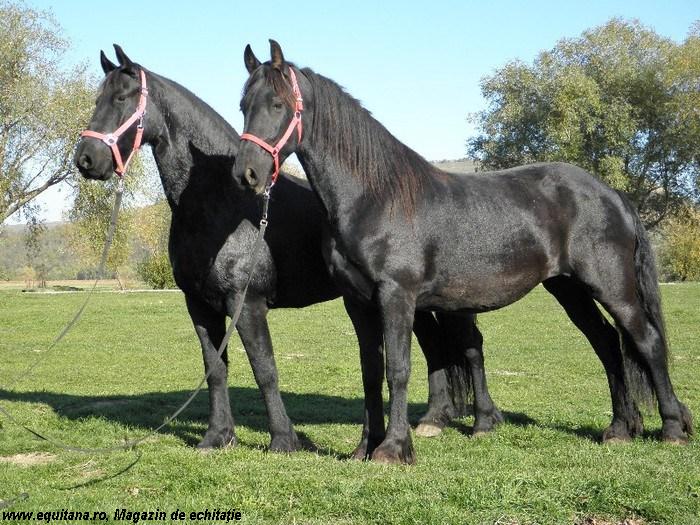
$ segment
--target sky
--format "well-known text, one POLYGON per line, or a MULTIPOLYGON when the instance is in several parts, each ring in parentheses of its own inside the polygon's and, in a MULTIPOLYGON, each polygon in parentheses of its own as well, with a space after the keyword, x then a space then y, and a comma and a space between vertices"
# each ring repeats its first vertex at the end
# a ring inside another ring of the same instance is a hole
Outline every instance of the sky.
MULTIPOLYGON (((269 59, 269 37, 280 42, 286 59, 337 81, 375 115, 394 135, 430 160, 455 159, 466 156, 466 140, 476 132, 467 120, 468 114, 485 109, 486 103, 480 92, 479 81, 513 59, 531 62, 540 51, 553 48, 561 38, 572 38, 617 16, 637 20, 662 35, 681 43, 694 20, 700 19, 700 0, 550 1, 463 0, 381 1, 263 1, 211 0, 198 2, 123 0, 115 3, 80 0, 25 0, 29 7, 52 11, 71 44, 66 63, 87 62, 96 76, 101 74, 98 55, 102 48, 114 62, 112 43, 119 43, 132 60, 187 87, 210 105, 241 132, 240 93, 247 76, 243 61, 243 50, 248 43, 261 61, 269 59)), ((42 215, 47 221, 60 220, 70 192, 53 190, 41 199, 42 215)))

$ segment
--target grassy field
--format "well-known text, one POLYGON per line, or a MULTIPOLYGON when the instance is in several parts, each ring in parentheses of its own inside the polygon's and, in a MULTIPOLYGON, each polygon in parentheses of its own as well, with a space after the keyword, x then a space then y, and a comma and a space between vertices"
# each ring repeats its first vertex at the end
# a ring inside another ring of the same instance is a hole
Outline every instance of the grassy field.
MULTIPOLYGON (((133 452, 92 455, 62 452, 0 418, 0 501, 27 492, 29 497, 12 505, 12 511, 105 511, 111 523, 116 509, 139 511, 161 510, 170 513, 236 508, 242 513, 241 523, 355 524, 366 523, 612 523, 628 518, 634 523, 700 524, 700 441, 677 447, 657 441, 660 422, 655 414, 646 417, 647 434, 629 444, 601 445, 598 438, 611 417, 607 385, 601 367, 588 345, 549 295, 540 288, 518 304, 480 318, 492 394, 508 421, 487 437, 469 438, 471 419, 458 420, 437 439, 414 439, 419 462, 413 467, 390 467, 346 459, 359 438, 362 404, 358 354, 351 326, 338 301, 302 310, 272 312, 270 318, 285 403, 299 433, 315 445, 317 451, 283 455, 269 453, 265 411, 239 340, 233 341, 229 382, 240 445, 204 455, 193 448, 206 427, 207 397, 204 392, 171 428, 139 448, 140 457, 133 452)), ((82 300, 83 294, 30 294, 4 290, 0 294, 0 403, 23 421, 65 441, 87 447, 107 446, 146 434, 183 401, 202 373, 199 347, 185 310, 183 295, 176 293, 97 293, 78 326, 38 367, 9 390, 5 388, 37 358, 82 300)), ((672 350, 672 376, 679 397, 700 415, 700 284, 663 285, 664 304, 672 350)), ((426 368, 418 348, 414 345, 409 413, 414 423, 424 410, 427 395, 426 368)))
MULTIPOLYGON (((38 281, 33 281, 29 282, 20 280, 0 281, 0 292, 9 291, 29 290, 35 293, 47 293, 61 291, 83 291, 91 289, 94 284, 94 280, 52 280, 46 281, 46 288, 38 288, 38 281)), ((96 289, 100 291, 116 291, 120 290, 120 284, 126 289, 143 289, 147 287, 142 281, 122 280, 121 283, 115 279, 105 279, 98 282, 96 289)))

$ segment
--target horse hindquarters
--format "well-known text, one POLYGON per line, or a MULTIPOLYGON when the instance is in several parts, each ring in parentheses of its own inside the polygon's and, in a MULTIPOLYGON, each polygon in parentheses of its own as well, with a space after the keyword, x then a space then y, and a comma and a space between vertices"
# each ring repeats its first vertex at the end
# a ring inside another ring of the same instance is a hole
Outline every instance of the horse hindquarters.
MULTIPOLYGON (((675 442, 685 442, 688 434, 692 434, 692 417, 687 408, 679 402, 673 390, 668 369, 668 351, 661 309, 658 282, 652 250, 645 230, 637 214, 622 196, 625 211, 634 223, 633 237, 628 244, 633 244, 634 250, 632 254, 620 249, 611 257, 598 259, 608 261, 606 265, 596 264, 590 259, 586 270, 578 277, 591 287, 594 296, 612 316, 622 336, 626 384, 635 393, 654 392, 657 398, 662 421, 662 435, 664 440, 675 442)), ((649 402, 651 394, 642 401, 649 402)), ((593 253, 593 257, 602 255, 593 253)))
POLYGON ((589 292, 574 278, 559 276, 544 281, 543 285, 560 303, 573 323, 586 337, 604 366, 611 394, 613 418, 611 424, 603 433, 603 441, 627 441, 643 431, 641 416, 631 396, 626 383, 619 334, 600 312, 589 292))
POLYGON ((428 412, 422 417, 415 431, 416 435, 427 437, 439 435, 445 425, 454 417, 462 417, 472 413, 475 417, 474 428, 475 435, 490 431, 494 426, 503 421, 503 417, 492 401, 487 386, 482 348, 483 338, 476 324, 476 315, 439 313, 435 316, 428 312, 417 311, 415 316, 414 331, 428 362, 430 392, 428 412))
MULTIPOLYGON (((447 337, 451 339, 451 345, 449 349, 450 358, 450 365, 448 369, 448 378, 451 386, 460 385, 459 381, 452 378, 455 369, 458 373, 468 371, 471 379, 466 387, 473 390, 473 404, 474 422, 473 435, 479 435, 491 431, 495 426, 503 421, 503 416, 493 402, 488 390, 484 364, 483 349, 483 337, 476 324, 476 315, 471 314, 467 315, 440 313, 437 318, 447 337), (461 362, 461 367, 456 364, 461 362)), ((466 395, 472 393, 467 390, 466 395)))

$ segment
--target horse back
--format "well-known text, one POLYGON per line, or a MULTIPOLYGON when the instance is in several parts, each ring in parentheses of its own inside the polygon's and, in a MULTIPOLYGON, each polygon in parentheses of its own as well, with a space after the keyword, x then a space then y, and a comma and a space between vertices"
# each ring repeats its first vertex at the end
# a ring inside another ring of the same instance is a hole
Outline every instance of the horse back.
POLYGON ((632 254, 634 249, 634 223, 620 196, 613 190, 580 168, 562 163, 529 165, 502 171, 460 175, 438 173, 424 188, 413 218, 384 215, 380 233, 368 240, 356 252, 371 253, 364 265, 375 282, 396 276, 418 287, 418 307, 456 310, 485 311, 502 307, 519 299, 541 282, 555 275, 571 275, 592 266, 591 258, 615 256, 623 252, 632 254))

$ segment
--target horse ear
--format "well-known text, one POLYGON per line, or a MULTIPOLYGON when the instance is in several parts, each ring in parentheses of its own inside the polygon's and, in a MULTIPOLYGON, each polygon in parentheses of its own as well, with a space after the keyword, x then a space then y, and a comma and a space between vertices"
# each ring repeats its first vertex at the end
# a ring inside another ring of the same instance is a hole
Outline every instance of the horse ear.
POLYGON ((272 67, 281 71, 282 71, 285 62, 283 54, 280 46, 275 40, 271 39, 269 40, 270 44, 271 62, 272 67))
POLYGON ((254 54, 249 44, 245 47, 244 56, 244 60, 247 71, 251 74, 259 67, 261 63, 254 54))
POLYGON ((106 75, 117 68, 118 66, 111 62, 104 53, 101 49, 100 56, 100 60, 103 71, 106 75))
POLYGON ((122 67, 126 70, 134 70, 134 64, 131 60, 125 53, 121 47, 117 44, 113 44, 119 64, 122 67))

